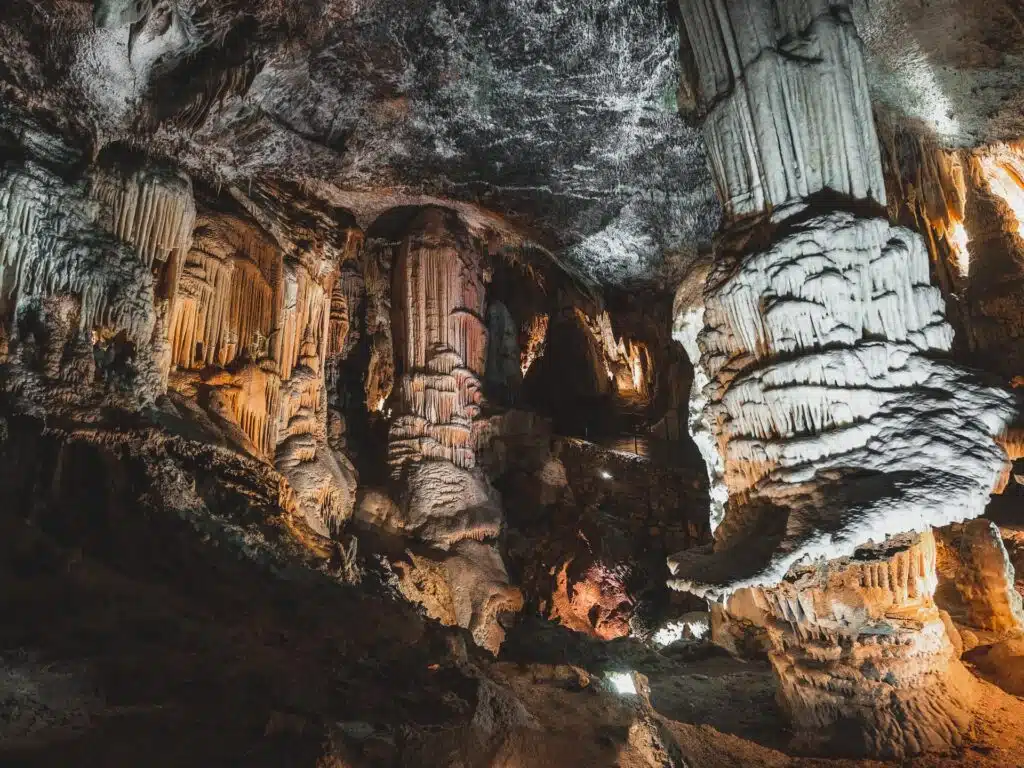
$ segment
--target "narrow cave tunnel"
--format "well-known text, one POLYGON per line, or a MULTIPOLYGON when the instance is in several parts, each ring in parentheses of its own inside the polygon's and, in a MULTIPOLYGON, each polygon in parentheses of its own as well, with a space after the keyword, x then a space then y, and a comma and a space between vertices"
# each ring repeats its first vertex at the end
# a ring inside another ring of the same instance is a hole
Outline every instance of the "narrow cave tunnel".
POLYGON ((0 764, 21 766, 616 767, 1024 765, 1024 420, 1024 49, 1020 2, 813 0, 582 0, 576 3, 391 0, 7 0, 0 12, 0 604, 0 764))

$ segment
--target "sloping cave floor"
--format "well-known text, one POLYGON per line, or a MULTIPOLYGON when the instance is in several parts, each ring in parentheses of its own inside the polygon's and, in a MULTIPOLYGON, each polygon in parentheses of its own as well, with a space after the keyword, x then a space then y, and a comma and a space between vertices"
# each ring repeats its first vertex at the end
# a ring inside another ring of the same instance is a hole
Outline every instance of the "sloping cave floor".
MULTIPOLYGON (((266 474, 254 472, 249 460, 188 441, 174 442, 130 428, 114 435, 83 432, 30 432, 17 420, 5 424, 6 438, 0 445, 0 675, 0 765, 7 766, 521 766, 849 766, 877 764, 787 756, 787 728, 776 705, 768 663, 743 662, 701 647, 658 654, 629 639, 599 642, 529 617, 512 628, 497 661, 467 645, 463 634, 430 623, 389 589, 387 569, 365 556, 367 571, 358 587, 340 583, 329 552, 318 552, 282 517, 266 474), (206 528, 180 514, 181 504, 155 478, 168 475, 167 462, 197 478, 180 496, 195 492, 215 514, 206 528), (649 680, 651 698, 615 694, 602 681, 607 672, 632 669, 649 680)), ((1023 702, 989 686, 971 744, 961 754, 918 760, 919 766, 1021 766, 1023 702)))

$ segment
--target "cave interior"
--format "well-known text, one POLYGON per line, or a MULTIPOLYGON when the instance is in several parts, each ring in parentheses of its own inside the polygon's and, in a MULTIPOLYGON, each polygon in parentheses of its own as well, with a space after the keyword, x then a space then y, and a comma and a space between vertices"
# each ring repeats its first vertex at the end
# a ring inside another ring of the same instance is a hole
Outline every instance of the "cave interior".
POLYGON ((1024 146, 1024 2, 1017 0, 257 0, 4 0, 0 9, 0 644, 0 766, 293 766, 307 768, 717 768, 721 766, 1024 766, 1024 146))

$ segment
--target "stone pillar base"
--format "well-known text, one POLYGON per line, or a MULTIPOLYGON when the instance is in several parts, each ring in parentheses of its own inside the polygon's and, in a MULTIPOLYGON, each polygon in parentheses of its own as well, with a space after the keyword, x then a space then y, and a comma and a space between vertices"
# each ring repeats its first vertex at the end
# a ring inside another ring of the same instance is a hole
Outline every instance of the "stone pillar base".
POLYGON ((858 551, 857 555, 794 574, 777 587, 760 591, 758 599, 766 613, 772 649, 770 657, 779 681, 778 699, 794 726, 794 748, 804 751, 870 757, 901 758, 929 751, 942 751, 959 746, 972 721, 976 694, 976 681, 960 662, 933 597, 936 582, 934 537, 930 532, 917 536, 906 536, 875 549, 858 551))

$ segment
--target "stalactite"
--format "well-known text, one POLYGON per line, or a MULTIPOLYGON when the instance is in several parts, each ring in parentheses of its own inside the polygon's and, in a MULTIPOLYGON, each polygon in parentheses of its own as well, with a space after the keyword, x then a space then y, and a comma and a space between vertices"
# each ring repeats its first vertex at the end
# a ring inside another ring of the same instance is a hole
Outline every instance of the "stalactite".
POLYGON ((152 269, 155 262, 168 263, 175 253, 183 253, 189 249, 196 218, 196 211, 190 178, 179 172, 169 171, 150 164, 131 172, 119 167, 95 170, 90 176, 89 196, 103 204, 101 222, 109 231, 120 239, 135 246, 143 262, 152 269))
POLYGON ((194 246, 185 259, 179 300, 175 301, 169 326, 174 365, 184 369, 213 365, 226 366, 242 355, 257 360, 267 355, 276 313, 275 308, 281 294, 282 256, 279 248, 268 240, 251 222, 233 216, 205 213, 199 217, 194 246))
POLYGON ((237 339, 228 338, 228 306, 234 264, 226 258, 194 249, 187 256, 177 298, 174 307, 169 335, 171 346, 173 364, 184 369, 214 365, 223 365, 237 354, 237 339))
POLYGON ((525 338, 525 343, 521 344, 521 371, 524 378, 535 361, 544 355, 549 323, 549 316, 545 314, 537 314, 530 319, 522 330, 522 334, 525 338))
POLYGON ((85 332, 99 325, 124 329, 135 344, 149 345, 155 322, 154 281, 149 271, 127 247, 103 235, 95 225, 95 211, 86 204, 79 190, 71 188, 39 166, 27 163, 21 168, 7 167, 0 174, 0 305, 12 309, 15 303, 28 297, 71 293, 81 298, 80 327, 85 332))
POLYGON ((300 362, 303 341, 309 333, 316 350, 314 356, 318 371, 322 360, 321 346, 326 340, 326 327, 330 320, 329 303, 330 289, 333 283, 333 274, 318 283, 303 264, 286 264, 284 275, 285 285, 285 300, 278 319, 279 349, 276 353, 283 379, 290 378, 294 367, 300 362))
POLYGON ((330 310, 329 340, 327 346, 327 357, 346 357, 359 340, 360 332, 358 320, 361 316, 365 293, 365 281, 355 262, 347 262, 342 268, 337 279, 333 284, 331 293, 330 310))

